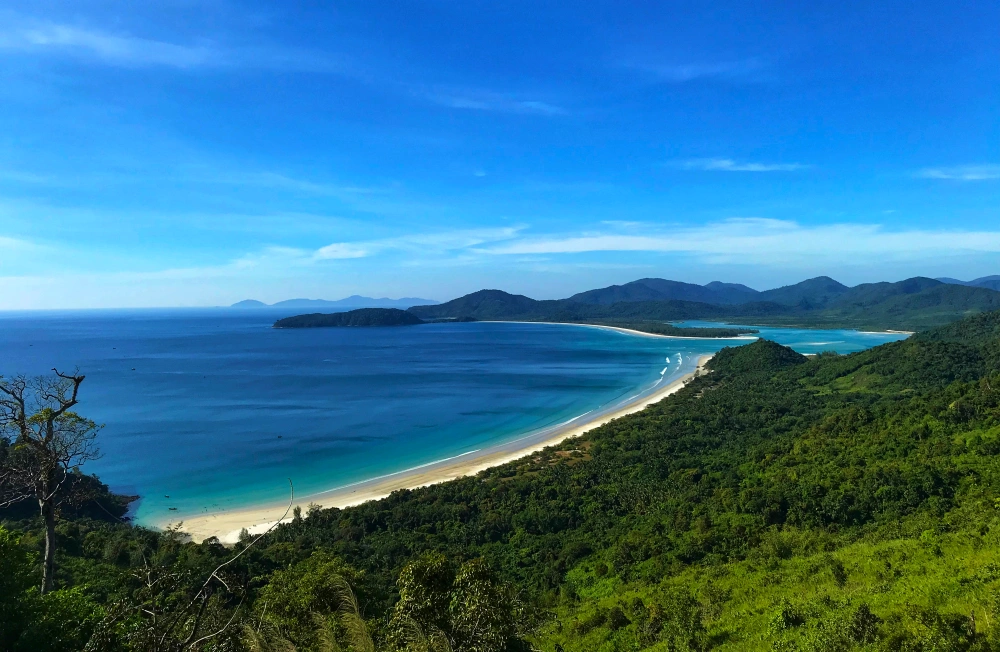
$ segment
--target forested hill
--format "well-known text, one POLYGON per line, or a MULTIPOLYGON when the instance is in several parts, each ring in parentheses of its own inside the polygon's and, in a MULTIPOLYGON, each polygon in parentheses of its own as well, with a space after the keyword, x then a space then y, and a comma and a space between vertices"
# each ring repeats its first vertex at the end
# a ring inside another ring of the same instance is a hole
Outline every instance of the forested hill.
POLYGON ((483 556, 544 612, 533 640, 544 650, 650 649, 791 650, 993 650, 1000 641, 1000 520, 995 509, 1000 483, 1000 314, 992 313, 858 354, 807 359, 767 340, 721 351, 710 364, 712 370, 671 399, 558 447, 472 478, 409 492, 353 509, 323 511, 279 534, 285 541, 331 549, 385 582, 414 555, 441 550, 452 560, 483 556))
POLYGON ((414 325, 424 323, 420 318, 413 314, 403 310, 390 308, 364 308, 350 311, 335 313, 316 313, 301 315, 280 319, 275 322, 274 328, 348 327, 369 326, 393 326, 414 325))
POLYGON ((225 569, 199 617, 206 633, 222 630, 208 649, 334 649, 362 630, 374 638, 374 649, 428 649, 432 635, 460 650, 508 652, 532 645, 541 651, 662 650, 1000 651, 1000 312, 977 316, 853 355, 826 354, 809 359, 767 340, 721 350, 704 374, 662 402, 532 456, 465 478, 342 510, 311 510, 247 548, 249 538, 230 551, 215 543, 184 544, 177 533, 159 533, 77 517, 60 526, 58 591, 40 600, 30 587, 37 569, 25 556, 41 546, 36 522, 29 519, 6 523, 13 534, 0 534, 2 650, 69 650, 99 636, 95 650, 187 649, 144 645, 149 639, 184 642, 190 634, 200 589, 216 565, 246 551, 225 569))
POLYGON ((498 290, 483 290, 434 306, 416 306, 407 310, 423 319, 454 319, 469 317, 480 320, 510 321, 514 320, 560 322, 600 322, 622 320, 652 320, 657 321, 708 318, 723 318, 734 314, 749 317, 756 315, 779 315, 785 313, 786 308, 774 303, 753 303, 736 306, 723 306, 682 300, 630 301, 611 304, 588 304, 565 300, 536 301, 522 295, 514 295, 498 290))
POLYGON ((917 277, 895 283, 873 283, 847 287, 828 277, 819 277, 793 285, 761 292, 736 284, 711 283, 704 286, 654 279, 647 279, 578 294, 568 299, 537 301, 525 296, 508 294, 499 290, 483 290, 436 306, 415 306, 408 310, 423 319, 455 319, 460 318, 601 323, 615 320, 654 321, 705 319, 764 325, 788 325, 882 329, 921 330, 948 323, 971 315, 1000 309, 1000 292, 988 288, 945 283, 929 278, 917 277))

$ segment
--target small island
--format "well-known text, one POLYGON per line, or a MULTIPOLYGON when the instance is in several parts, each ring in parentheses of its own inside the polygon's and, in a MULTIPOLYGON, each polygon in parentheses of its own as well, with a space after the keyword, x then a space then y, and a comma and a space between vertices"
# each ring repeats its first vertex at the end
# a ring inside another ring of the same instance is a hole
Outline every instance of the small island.
POLYGON ((426 322, 410 312, 393 308, 363 308, 345 312, 335 313, 318 313, 306 314, 280 319, 274 323, 273 328, 305 328, 328 327, 365 327, 418 325, 426 322))

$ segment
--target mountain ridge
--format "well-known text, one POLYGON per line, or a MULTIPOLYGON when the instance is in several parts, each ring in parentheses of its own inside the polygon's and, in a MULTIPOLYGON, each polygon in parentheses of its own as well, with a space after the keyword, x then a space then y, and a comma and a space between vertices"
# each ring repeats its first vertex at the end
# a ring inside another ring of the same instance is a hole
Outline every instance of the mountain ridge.
POLYGON ((787 305, 808 305, 813 307, 826 304, 851 289, 827 276, 820 276, 789 285, 763 291, 759 291, 742 284, 714 281, 705 285, 700 285, 657 278, 645 278, 620 285, 614 285, 578 293, 569 297, 567 301, 582 303, 606 305, 626 301, 672 300, 693 301, 718 305, 735 305, 763 301, 787 305))
POLYGON ((240 309, 269 307, 292 308, 396 308, 405 309, 415 305, 436 305, 437 301, 415 297, 403 297, 398 299, 380 298, 375 298, 358 295, 352 295, 343 299, 333 300, 298 298, 284 300, 271 304, 252 299, 248 299, 237 302, 228 307, 240 309))
POLYGON ((954 278, 946 277, 940 277, 935 280, 950 284, 976 287, 980 287, 1000 291, 1000 275, 990 275, 967 281, 962 281, 954 278))
POLYGON ((408 310, 422 319, 465 319, 508 321, 555 321, 596 323, 625 320, 634 322, 709 319, 756 325, 770 325, 914 330, 941 325, 982 312, 1000 309, 1000 292, 988 288, 951 284, 925 277, 915 277, 897 282, 870 283, 849 287, 827 276, 822 276, 759 293, 751 289, 729 288, 750 300, 733 303, 654 298, 666 296, 702 296, 707 287, 657 279, 646 279, 576 294, 567 299, 541 301, 499 290, 482 290, 439 304, 412 307, 408 310))

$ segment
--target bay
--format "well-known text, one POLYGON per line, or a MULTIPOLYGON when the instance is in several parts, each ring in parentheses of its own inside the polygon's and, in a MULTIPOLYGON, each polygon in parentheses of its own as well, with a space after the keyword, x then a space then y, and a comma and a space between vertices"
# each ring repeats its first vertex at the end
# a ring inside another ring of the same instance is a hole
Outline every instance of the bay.
MULTIPOLYGON (((573 325, 506 323, 433 324, 388 328, 272 329, 273 321, 290 313, 271 310, 178 309, 164 310, 5 313, 0 316, 0 374, 42 374, 54 367, 86 373, 79 412, 105 425, 98 441, 104 456, 85 467, 117 490, 139 495, 134 514, 139 523, 160 524, 175 514, 213 512, 282 499, 291 478, 299 495, 320 492, 518 439, 594 411, 607 411, 693 369, 699 356, 750 340, 657 338, 573 325)), ((807 354, 830 350, 847 353, 906 337, 902 334, 760 327, 761 335, 807 354)))

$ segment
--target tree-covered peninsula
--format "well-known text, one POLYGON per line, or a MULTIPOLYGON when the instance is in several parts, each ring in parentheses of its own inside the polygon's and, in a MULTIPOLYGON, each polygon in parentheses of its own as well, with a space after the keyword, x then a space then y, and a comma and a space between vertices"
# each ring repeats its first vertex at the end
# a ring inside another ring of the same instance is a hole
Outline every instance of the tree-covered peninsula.
MULTIPOLYGON (((631 650, 988 652, 1000 650, 1000 313, 994 311, 855 354, 806 357, 765 340, 720 351, 703 374, 662 402, 528 457, 466 477, 346 509, 310 509, 262 536, 245 535, 235 547, 186 541, 182 529, 158 533, 120 520, 107 491, 94 482, 80 484, 92 492, 62 503, 57 523, 53 590, 40 593, 46 527, 36 511, 13 506, 0 513, 0 650, 460 650, 477 652, 631 650)), ((0 469, 17 465, 18 434, 8 428, 0 445, 0 469)))
POLYGON ((334 313, 316 313, 300 315, 277 320, 273 327, 278 328, 352 327, 394 326, 416 325, 426 323, 414 314, 403 310, 392 308, 364 308, 344 312, 334 313))

